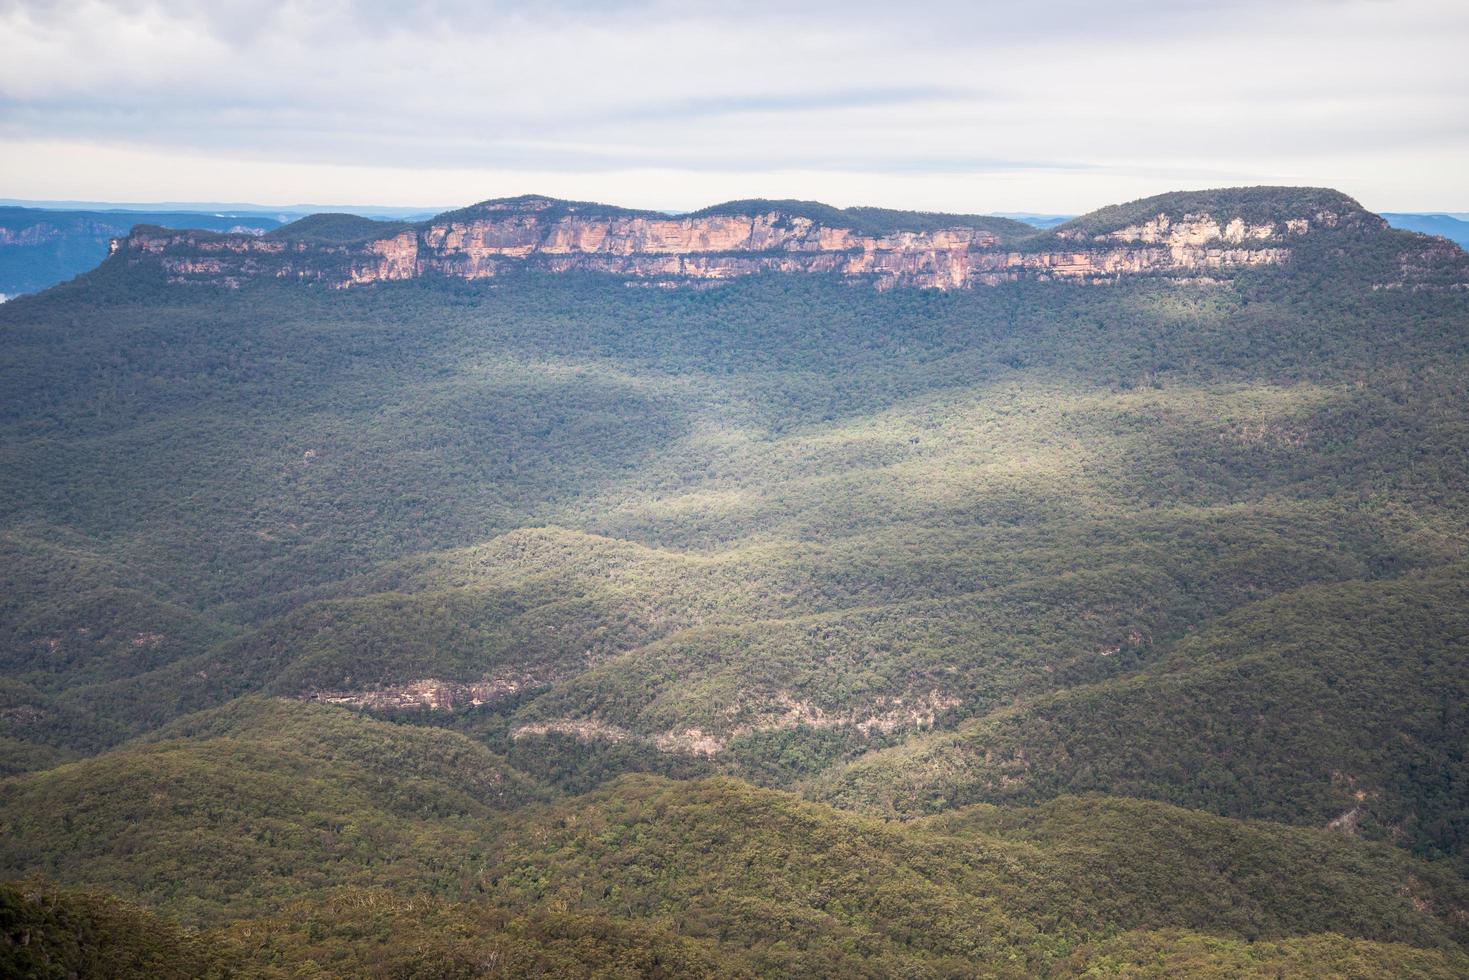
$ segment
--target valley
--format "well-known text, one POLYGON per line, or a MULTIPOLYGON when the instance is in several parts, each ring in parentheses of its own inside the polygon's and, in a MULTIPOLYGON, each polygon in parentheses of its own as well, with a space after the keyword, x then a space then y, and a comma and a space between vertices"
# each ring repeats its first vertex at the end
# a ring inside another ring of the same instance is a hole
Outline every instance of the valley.
POLYGON ((1469 970, 1469 564, 1469 256, 1447 241, 1394 229, 1343 194, 1318 188, 1240 188, 1149 197, 1040 230, 1003 219, 747 200, 679 217, 535 197, 488 202, 416 223, 318 215, 256 235, 135 228, 86 276, 0 308, 0 869, 0 908, 45 939, 48 962, 150 963, 175 975, 628 975, 705 976, 1462 975, 1469 970))

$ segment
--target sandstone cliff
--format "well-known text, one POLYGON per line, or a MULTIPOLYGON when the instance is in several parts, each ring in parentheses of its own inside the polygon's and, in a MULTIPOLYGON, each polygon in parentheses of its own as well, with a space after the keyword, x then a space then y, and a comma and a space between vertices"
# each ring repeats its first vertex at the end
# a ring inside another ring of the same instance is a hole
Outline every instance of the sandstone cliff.
POLYGON ((767 272, 828 274, 871 282, 879 288, 911 286, 947 289, 992 285, 1024 278, 1095 283, 1141 274, 1219 280, 1249 267, 1288 264, 1298 243, 1316 234, 1382 234, 1386 224, 1341 194, 1313 191, 1302 200, 1263 204, 1256 190, 1166 196, 1093 213, 1047 233, 999 218, 838 209, 801 202, 735 202, 680 217, 533 197, 489 201, 417 224, 381 224, 345 215, 318 215, 259 237, 140 228, 114 243, 115 262, 156 266, 170 283, 209 283, 233 286, 261 278, 307 281, 334 289, 418 278, 485 280, 530 267, 552 272, 591 271, 656 285, 696 284, 767 272))

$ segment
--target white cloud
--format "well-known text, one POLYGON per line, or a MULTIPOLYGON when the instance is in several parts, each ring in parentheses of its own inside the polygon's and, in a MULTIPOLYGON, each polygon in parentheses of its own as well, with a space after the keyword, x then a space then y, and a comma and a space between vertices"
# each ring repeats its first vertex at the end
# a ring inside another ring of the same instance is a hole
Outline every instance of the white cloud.
POLYGON ((677 209, 755 193, 952 210, 1078 210, 1171 187, 1264 182, 1335 184, 1379 209, 1469 209, 1461 174, 1469 170, 1469 5, 1449 0, 1239 0, 1233 3, 1054 0, 1043 7, 1008 3, 748 3, 491 4, 423 1, 24 3, 0 1, 0 195, 23 197, 450 203, 527 190, 677 209))

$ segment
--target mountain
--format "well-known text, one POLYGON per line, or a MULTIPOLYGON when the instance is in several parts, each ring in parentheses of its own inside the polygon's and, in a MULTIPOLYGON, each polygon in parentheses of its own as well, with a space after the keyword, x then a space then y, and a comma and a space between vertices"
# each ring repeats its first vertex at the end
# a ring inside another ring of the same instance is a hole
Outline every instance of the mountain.
POLYGON ((1383 216, 1393 227, 1425 234, 1446 238, 1464 248, 1469 248, 1469 220, 1465 220, 1464 216, 1452 216, 1444 214, 1420 214, 1386 213, 1383 216))
MULTIPOLYGON (((0 300, 45 289, 92 269, 108 255, 111 241, 126 237, 136 225, 254 236, 317 214, 316 210, 303 205, 277 209, 248 205, 128 205, 76 202, 45 202, 40 206, 0 200, 0 300)), ((420 208, 354 208, 353 215, 384 222, 424 219, 425 214, 420 208)))
POLYGON ((241 234, 259 234, 281 225, 280 219, 263 215, 226 213, 52 210, 5 206, 0 207, 0 295, 7 297, 38 291, 90 270, 107 256, 111 240, 126 236, 136 224, 200 229, 241 234))
POLYGON ((1039 229, 1048 230, 1073 219, 1077 215, 1063 215, 1041 214, 1026 212, 998 212, 996 216, 1012 219, 1032 226, 1039 229))
MULTIPOLYGON (((150 271, 165 282, 234 286, 263 277, 302 280, 335 289, 420 278, 480 281, 530 269, 553 272, 586 271, 629 277, 664 286, 723 280, 769 272, 834 274, 870 280, 880 288, 908 286, 967 288, 1023 279, 1099 281, 1134 275, 1225 277, 1254 266, 1283 264, 1321 238, 1372 237, 1387 225, 1348 197, 1329 190, 1252 188, 1243 190, 1170 195, 1106 209, 1043 232, 1011 219, 856 208, 840 210, 811 202, 752 200, 730 202, 680 216, 533 196, 488 201, 419 223, 378 223, 344 214, 315 215, 261 236, 205 234, 139 226, 115 247, 122 263, 150 271)), ((1397 285, 1420 276, 1419 265, 1448 265, 1456 282, 1465 278, 1461 253, 1441 256, 1431 250, 1408 268, 1387 271, 1397 285)))
POLYGON ((1450 242, 1393 228, 1339 192, 1309 188, 1241 188, 1150 197, 1041 229, 998 218, 743 200, 680 216, 533 197, 483 203, 418 222, 318 214, 258 235, 135 227, 93 272, 0 308, 0 863, 3 954, 70 970, 86 962, 176 963, 176 974, 866 976, 1463 975, 1469 967, 1468 649, 1469 415, 1469 257, 1450 242))

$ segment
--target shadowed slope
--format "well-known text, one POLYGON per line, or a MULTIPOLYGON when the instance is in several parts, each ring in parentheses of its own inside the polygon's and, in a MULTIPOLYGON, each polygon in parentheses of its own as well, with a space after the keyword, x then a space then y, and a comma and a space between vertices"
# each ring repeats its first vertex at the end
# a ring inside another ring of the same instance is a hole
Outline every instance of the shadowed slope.
POLYGON ((977 800, 1034 800, 1060 793, 1096 791, 1158 799, 1232 815, 1281 819, 1397 841, 1431 856, 1463 854, 1466 822, 1463 748, 1469 736, 1465 666, 1469 659, 1469 594, 1461 571, 1388 581, 1312 587, 1249 606, 1182 642, 1165 658, 1132 676, 1035 699, 965 724, 957 733, 931 736, 865 759, 820 781, 816 794, 845 804, 898 813, 924 812, 977 800))

